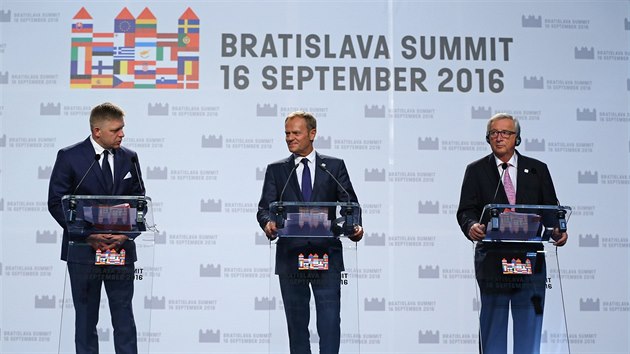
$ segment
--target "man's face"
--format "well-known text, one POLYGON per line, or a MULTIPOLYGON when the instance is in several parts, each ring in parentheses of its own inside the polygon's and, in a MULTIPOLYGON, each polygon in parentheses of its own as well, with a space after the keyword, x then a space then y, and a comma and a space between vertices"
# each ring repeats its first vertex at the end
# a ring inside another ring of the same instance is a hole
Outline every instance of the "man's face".
POLYGON ((116 149, 120 147, 124 134, 123 129, 124 125, 124 119, 106 119, 97 124, 93 129, 93 133, 92 134, 95 141, 105 149, 116 149))
POLYGON ((308 132, 306 121, 303 117, 294 117, 285 122, 285 138, 289 151, 299 156, 306 156, 313 151, 313 147, 312 143, 316 134, 316 129, 312 129, 308 132))
POLYGON ((491 124, 490 133, 506 131, 513 132, 509 137, 505 137, 501 134, 496 134, 496 137, 489 136, 491 148, 493 152, 501 161, 506 162, 511 158, 514 153, 516 144, 515 124, 512 119, 498 119, 491 124))

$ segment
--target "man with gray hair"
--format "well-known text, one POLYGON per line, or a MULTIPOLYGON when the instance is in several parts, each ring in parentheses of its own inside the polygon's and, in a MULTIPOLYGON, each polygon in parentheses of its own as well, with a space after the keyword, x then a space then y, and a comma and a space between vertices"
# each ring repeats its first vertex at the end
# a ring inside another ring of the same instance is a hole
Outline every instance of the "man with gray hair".
MULTIPOLYGON (((539 259, 533 275, 512 275, 510 280, 500 272, 502 258, 512 254, 521 254, 531 252, 535 254, 543 249, 542 243, 487 243, 481 242, 486 236, 486 228, 490 215, 481 215, 486 204, 510 204, 555 205, 559 204, 551 176, 546 164, 540 161, 520 154, 515 148, 521 143, 521 129, 518 120, 508 114, 500 113, 490 118, 487 124, 486 139, 491 148, 492 153, 468 165, 465 171, 457 214, 457 220, 464 235, 473 242, 477 241, 475 249, 475 272, 481 295, 480 332, 480 352, 488 354, 507 353, 507 337, 508 315, 512 310, 514 350, 515 354, 539 354, 545 293, 546 268, 544 258, 539 259)), ((556 246, 563 246, 568 238, 567 233, 555 229, 552 236, 556 246)))

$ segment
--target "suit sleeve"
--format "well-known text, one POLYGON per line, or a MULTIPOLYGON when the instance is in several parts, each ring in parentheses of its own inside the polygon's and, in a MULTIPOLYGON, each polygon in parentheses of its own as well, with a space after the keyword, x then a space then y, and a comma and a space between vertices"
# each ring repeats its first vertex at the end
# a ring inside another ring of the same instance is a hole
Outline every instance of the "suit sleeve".
POLYGON ((479 219, 483 209, 483 203, 482 198, 479 194, 479 182, 471 164, 466 169, 462 183, 459 204, 456 216, 461 230, 465 237, 469 238, 468 233, 473 224, 480 222, 479 219))
POLYGON ((145 185, 143 180, 142 177, 141 169, 139 159, 137 154, 134 154, 135 162, 135 166, 133 166, 131 174, 133 175, 135 171, 136 175, 137 173, 136 179, 134 182, 132 189, 133 189, 131 195, 136 195, 141 196, 146 195, 145 185))
MULTIPOLYGON (((359 203, 358 198, 352 184, 344 161, 341 159, 339 166, 338 172, 336 176, 335 176, 339 182, 346 190, 348 194, 345 193, 342 188, 335 183, 336 192, 337 196, 337 201, 346 202, 354 202, 359 203), (348 197, 350 198, 348 201, 348 197)), ((359 225, 362 225, 362 216, 360 213, 358 220, 359 225)))
POLYGON ((276 181, 273 173, 273 169, 271 165, 268 165, 266 170, 261 197, 258 205, 257 218, 259 225, 263 230, 265 226, 271 219, 269 213, 269 204, 272 202, 277 201, 278 197, 278 191, 276 181))
MULTIPOLYGON (((559 205, 554 185, 548 168, 546 164, 542 163, 539 174, 540 176, 540 186, 541 184, 539 199, 541 205, 559 205)), ((543 225, 551 227, 557 227, 558 224, 557 216, 555 212, 547 212, 543 213, 543 225)))
POLYGON ((66 222, 61 199, 63 196, 72 192, 72 188, 75 182, 75 176, 67 158, 66 157, 63 150, 59 150, 51 175, 49 184, 48 201, 48 209, 50 213, 60 226, 64 229, 66 229, 66 222))

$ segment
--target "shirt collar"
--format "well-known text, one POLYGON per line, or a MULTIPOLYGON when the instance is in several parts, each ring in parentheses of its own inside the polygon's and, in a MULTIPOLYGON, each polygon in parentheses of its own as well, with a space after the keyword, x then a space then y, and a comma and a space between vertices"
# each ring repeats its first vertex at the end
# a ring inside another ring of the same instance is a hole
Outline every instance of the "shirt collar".
POLYGON ((309 162, 314 164, 315 162, 316 156, 316 152, 314 148, 311 153, 308 155, 304 157, 298 156, 294 156, 294 160, 295 164, 301 163, 301 162, 303 158, 307 158, 309 161, 309 162))
POLYGON ((96 142, 92 136, 90 136, 90 140, 93 146, 95 153, 100 155, 101 154, 103 153, 105 149, 100 145, 96 142))
MULTIPOLYGON (((517 167, 517 156, 516 151, 512 156, 507 162, 509 166, 517 167)), ((503 164, 503 163, 495 154, 495 163, 497 167, 503 164)))

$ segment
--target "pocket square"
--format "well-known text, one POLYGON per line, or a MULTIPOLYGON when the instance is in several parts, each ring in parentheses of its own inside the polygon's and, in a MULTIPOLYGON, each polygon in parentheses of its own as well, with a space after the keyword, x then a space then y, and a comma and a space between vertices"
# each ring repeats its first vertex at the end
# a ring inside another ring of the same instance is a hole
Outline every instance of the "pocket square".
POLYGON ((131 172, 130 174, 130 170, 124 177, 123 179, 128 179, 132 177, 131 172))

